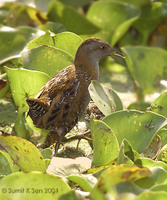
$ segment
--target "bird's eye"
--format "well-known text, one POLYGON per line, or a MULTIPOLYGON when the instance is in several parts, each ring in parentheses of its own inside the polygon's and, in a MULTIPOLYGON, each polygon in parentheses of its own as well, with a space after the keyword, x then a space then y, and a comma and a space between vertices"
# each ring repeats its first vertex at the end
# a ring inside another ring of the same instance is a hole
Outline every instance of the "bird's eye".
POLYGON ((104 45, 103 45, 99 48, 104 49, 107 47, 104 45))

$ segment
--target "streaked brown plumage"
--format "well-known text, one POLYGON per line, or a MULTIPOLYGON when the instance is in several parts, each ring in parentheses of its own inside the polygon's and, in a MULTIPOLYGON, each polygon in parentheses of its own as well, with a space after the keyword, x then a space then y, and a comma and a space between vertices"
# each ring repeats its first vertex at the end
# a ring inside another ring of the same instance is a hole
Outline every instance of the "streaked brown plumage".
POLYGON ((53 131, 57 134, 58 140, 56 145, 55 152, 56 153, 59 147, 60 143, 62 139, 76 124, 86 108, 90 100, 88 88, 92 80, 98 79, 99 73, 99 68, 98 64, 99 60, 103 57, 112 55, 117 56, 123 57, 123 55, 114 49, 106 42, 98 38, 89 38, 82 43, 78 49, 73 63, 59 72, 54 76, 45 84, 34 98, 30 98, 26 99, 29 107, 28 115, 32 118, 33 122, 36 127, 48 130, 53 131))

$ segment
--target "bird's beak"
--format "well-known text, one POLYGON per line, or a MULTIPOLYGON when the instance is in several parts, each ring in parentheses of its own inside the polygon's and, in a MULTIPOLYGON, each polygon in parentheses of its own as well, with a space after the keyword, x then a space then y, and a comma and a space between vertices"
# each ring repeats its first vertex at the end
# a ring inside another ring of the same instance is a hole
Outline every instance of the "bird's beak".
POLYGON ((125 58, 125 56, 117 50, 114 48, 112 48, 111 53, 112 56, 117 56, 118 57, 125 58))

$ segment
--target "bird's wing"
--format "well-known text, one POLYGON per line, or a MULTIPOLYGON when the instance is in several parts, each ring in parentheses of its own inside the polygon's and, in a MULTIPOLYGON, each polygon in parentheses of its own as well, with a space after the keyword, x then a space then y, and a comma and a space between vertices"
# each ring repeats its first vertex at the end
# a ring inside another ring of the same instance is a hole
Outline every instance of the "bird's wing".
POLYGON ((29 109, 28 114, 32 119, 35 125, 38 123, 39 118, 49 111, 50 108, 54 106, 54 110, 53 112, 60 110, 59 108, 64 99, 68 93, 74 93, 75 87, 75 69, 73 65, 72 65, 62 70, 54 76, 43 86, 35 97, 36 98, 27 98, 26 100, 29 106, 29 109))

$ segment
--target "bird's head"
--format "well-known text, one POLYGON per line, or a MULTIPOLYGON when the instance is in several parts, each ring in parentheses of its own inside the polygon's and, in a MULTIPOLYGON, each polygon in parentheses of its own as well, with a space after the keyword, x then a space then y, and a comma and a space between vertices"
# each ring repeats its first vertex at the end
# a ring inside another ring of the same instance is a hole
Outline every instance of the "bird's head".
POLYGON ((83 42, 79 47, 76 54, 74 62, 75 67, 82 71, 86 72, 87 74, 91 79, 91 80, 95 80, 98 79, 99 75, 99 67, 98 63, 101 58, 108 56, 112 56, 112 57, 116 56, 124 58, 124 55, 115 49, 110 46, 107 42, 103 40, 98 38, 93 37, 83 41, 83 42))
POLYGON ((108 56, 112 56, 112 57, 116 56, 124 58, 124 55, 115 49, 110 46, 107 42, 103 40, 98 38, 93 37, 86 40, 82 43, 78 49, 77 54, 88 54, 86 55, 90 58, 88 59, 96 59, 94 60, 98 61, 102 58, 108 56))

